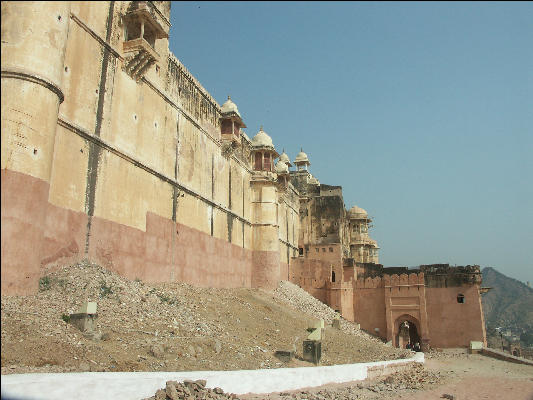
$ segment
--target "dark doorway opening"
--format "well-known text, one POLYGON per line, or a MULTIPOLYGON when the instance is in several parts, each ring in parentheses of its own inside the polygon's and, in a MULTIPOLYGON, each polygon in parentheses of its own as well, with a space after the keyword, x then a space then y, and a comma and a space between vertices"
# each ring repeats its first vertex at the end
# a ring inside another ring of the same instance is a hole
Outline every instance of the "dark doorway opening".
POLYGON ((403 348, 408 348, 413 350, 420 351, 421 347, 421 343, 419 334, 416 325, 412 322, 406 320, 399 322, 397 341, 398 347, 403 348))

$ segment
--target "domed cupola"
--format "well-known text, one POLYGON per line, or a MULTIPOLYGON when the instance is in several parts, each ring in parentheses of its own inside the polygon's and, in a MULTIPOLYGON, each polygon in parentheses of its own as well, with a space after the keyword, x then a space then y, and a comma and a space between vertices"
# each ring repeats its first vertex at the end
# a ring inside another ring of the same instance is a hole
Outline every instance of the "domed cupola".
POLYGON ((298 170, 307 170, 310 163, 307 154, 303 152, 303 151, 302 147, 301 150, 298 154, 294 160, 294 164, 296 165, 298 170))
POLYGON ((283 149, 283 151, 279 158, 279 160, 284 162, 288 167, 292 167, 292 165, 288 156, 283 149))
POLYGON ((353 206, 348 212, 348 218, 351 219, 364 220, 368 219, 368 216, 367 211, 357 206, 353 206))
POLYGON ((289 170, 287 165, 284 161, 280 159, 276 164, 275 167, 275 172, 279 175, 287 175, 289 174, 289 170))
POLYGON ((278 177, 278 182, 281 186, 281 187, 285 188, 290 179, 290 174, 289 169, 286 163, 280 157, 280 161, 279 159, 275 166, 275 171, 278 177))
POLYGON ((221 136, 223 141, 240 144, 241 140, 241 128, 246 128, 246 126, 242 120, 241 116, 236 105, 231 99, 229 95, 227 101, 222 105, 221 110, 220 122, 221 124, 221 136))
POLYGON ((251 142, 252 151, 251 154, 254 171, 265 171, 274 172, 274 160, 279 156, 274 147, 271 137, 264 131, 262 125, 260 130, 253 138, 251 142))

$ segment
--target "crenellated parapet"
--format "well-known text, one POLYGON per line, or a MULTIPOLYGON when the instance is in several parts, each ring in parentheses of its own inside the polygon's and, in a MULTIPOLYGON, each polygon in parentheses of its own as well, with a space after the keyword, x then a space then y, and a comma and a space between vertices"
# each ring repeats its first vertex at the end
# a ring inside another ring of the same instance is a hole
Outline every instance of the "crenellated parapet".
POLYGON ((390 275, 386 274, 382 276, 374 277, 359 278, 355 284, 358 289, 388 288, 396 288, 412 286, 424 286, 424 273, 413 273, 409 274, 394 274, 390 275))
POLYGON ((478 265, 456 266, 451 266, 448 264, 436 264, 432 265, 421 265, 419 270, 425 274, 425 285, 428 287, 442 288, 443 287, 457 287, 467 285, 480 285, 482 281, 482 277, 480 268, 478 265))

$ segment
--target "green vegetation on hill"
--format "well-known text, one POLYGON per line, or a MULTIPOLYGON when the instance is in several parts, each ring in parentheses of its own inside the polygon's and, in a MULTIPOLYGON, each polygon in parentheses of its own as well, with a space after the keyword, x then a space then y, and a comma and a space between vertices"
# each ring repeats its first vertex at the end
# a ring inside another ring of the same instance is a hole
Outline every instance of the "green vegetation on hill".
POLYGON ((518 280, 508 277, 493 268, 487 267, 482 270, 483 282, 483 286, 493 288, 487 293, 482 295, 482 299, 488 339, 498 336, 494 328, 502 327, 504 331, 510 331, 513 336, 520 337, 523 345, 529 346, 533 346, 533 289, 518 280))

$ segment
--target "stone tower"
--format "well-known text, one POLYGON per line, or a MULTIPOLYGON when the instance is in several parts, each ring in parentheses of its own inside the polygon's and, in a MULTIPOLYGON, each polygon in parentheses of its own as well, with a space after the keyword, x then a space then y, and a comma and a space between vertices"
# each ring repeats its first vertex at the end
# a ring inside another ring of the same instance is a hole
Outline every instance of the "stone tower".
POLYGON ((59 107, 64 99, 62 85, 65 53, 70 14, 70 2, 1 2, 1 9, 1 105, 1 169, 2 183, 1 187, 2 205, 1 219, 2 229, 2 294, 6 290, 14 294, 21 294, 37 290, 40 262, 39 255, 43 241, 59 107))
POLYGON ((252 279, 252 287, 276 288, 280 275, 280 265, 277 193, 277 176, 274 166, 274 159, 279 156, 275 149, 271 137, 261 128, 252 140, 251 160, 253 167, 253 173, 251 181, 253 216, 253 244, 252 279))

